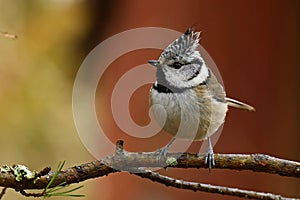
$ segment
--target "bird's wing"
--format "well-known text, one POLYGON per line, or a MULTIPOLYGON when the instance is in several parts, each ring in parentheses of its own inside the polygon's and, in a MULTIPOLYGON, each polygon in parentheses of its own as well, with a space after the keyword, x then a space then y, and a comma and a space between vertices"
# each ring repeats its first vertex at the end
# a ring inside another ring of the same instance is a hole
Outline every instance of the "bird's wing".
POLYGON ((226 102, 226 94, 224 89, 222 85, 220 84, 215 76, 211 70, 209 68, 209 77, 206 83, 206 85, 211 96, 213 97, 217 100, 222 102, 226 102))
POLYGON ((237 108, 244 109, 250 111, 255 111, 255 109, 251 106, 247 104, 227 97, 226 96, 225 90, 224 90, 222 85, 220 84, 215 76, 211 70, 209 69, 210 76, 206 84, 209 89, 209 91, 212 96, 219 101, 224 102, 226 102, 228 105, 229 106, 237 108))

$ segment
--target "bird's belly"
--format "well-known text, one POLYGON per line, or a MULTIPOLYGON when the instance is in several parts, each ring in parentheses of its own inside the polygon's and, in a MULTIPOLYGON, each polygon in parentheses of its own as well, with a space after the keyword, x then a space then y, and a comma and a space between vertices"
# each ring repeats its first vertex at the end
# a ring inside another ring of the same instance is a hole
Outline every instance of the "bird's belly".
POLYGON ((186 91, 182 93, 159 93, 155 90, 152 89, 150 96, 150 103, 152 107, 152 112, 158 123, 165 131, 171 134, 177 138, 180 138, 190 140, 201 140, 205 139, 214 133, 222 124, 226 115, 227 109, 227 104, 220 102, 215 100, 209 96, 204 96, 200 98, 196 95, 194 91, 186 91))

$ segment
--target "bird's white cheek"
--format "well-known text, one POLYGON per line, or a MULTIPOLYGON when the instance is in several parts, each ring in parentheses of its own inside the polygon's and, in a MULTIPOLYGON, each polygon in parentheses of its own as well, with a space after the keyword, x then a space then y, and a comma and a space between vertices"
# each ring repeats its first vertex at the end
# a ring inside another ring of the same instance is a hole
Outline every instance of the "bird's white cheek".
POLYGON ((189 86, 196 86, 200 84, 205 82, 209 76, 209 71, 205 63, 204 63, 199 73, 195 78, 188 82, 189 84, 189 86))

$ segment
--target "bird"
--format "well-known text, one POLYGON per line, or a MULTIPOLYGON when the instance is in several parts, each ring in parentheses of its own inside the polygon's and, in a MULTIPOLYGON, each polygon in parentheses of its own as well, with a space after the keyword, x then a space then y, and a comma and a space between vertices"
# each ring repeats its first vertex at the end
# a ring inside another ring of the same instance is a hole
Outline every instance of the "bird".
POLYGON ((147 62, 156 68, 156 80, 150 90, 150 104, 154 117, 162 129, 174 136, 171 140, 165 147, 158 150, 160 156, 165 156, 173 142, 177 139, 185 139, 191 141, 195 141, 208 140, 208 148, 205 157, 205 164, 210 169, 215 166, 214 153, 210 138, 224 122, 229 107, 233 107, 250 111, 255 111, 254 107, 234 99, 227 97, 224 88, 219 82, 216 77, 203 58, 198 49, 201 31, 195 31, 193 26, 187 29, 183 34, 164 49, 157 60, 150 60, 147 62))

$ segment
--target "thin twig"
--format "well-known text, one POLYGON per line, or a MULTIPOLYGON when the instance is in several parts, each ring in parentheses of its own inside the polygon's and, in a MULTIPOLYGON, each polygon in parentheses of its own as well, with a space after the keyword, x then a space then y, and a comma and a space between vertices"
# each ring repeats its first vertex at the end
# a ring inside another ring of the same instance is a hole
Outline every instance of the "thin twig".
POLYGON ((36 174, 36 178, 39 177, 44 176, 42 175, 46 175, 51 171, 51 167, 48 166, 46 167, 36 174))
POLYGON ((40 197, 44 196, 44 191, 40 193, 30 193, 26 192, 22 189, 19 191, 23 196, 28 197, 40 197))
POLYGON ((1 192, 0 195, 0 199, 3 197, 6 191, 7 187, 4 187, 1 192))
POLYGON ((12 39, 16 39, 19 37, 17 35, 6 32, 4 32, 0 31, 0 36, 1 36, 12 39))
POLYGON ((259 192, 227 187, 201 183, 194 182, 190 182, 182 180, 175 179, 170 177, 159 174, 150 170, 140 170, 140 173, 134 173, 135 175, 152 180, 152 181, 161 183, 167 186, 195 191, 200 191, 212 193, 217 193, 217 194, 234 196, 252 199, 276 200, 292 200, 292 198, 283 197, 280 195, 275 195, 275 194, 259 192))

